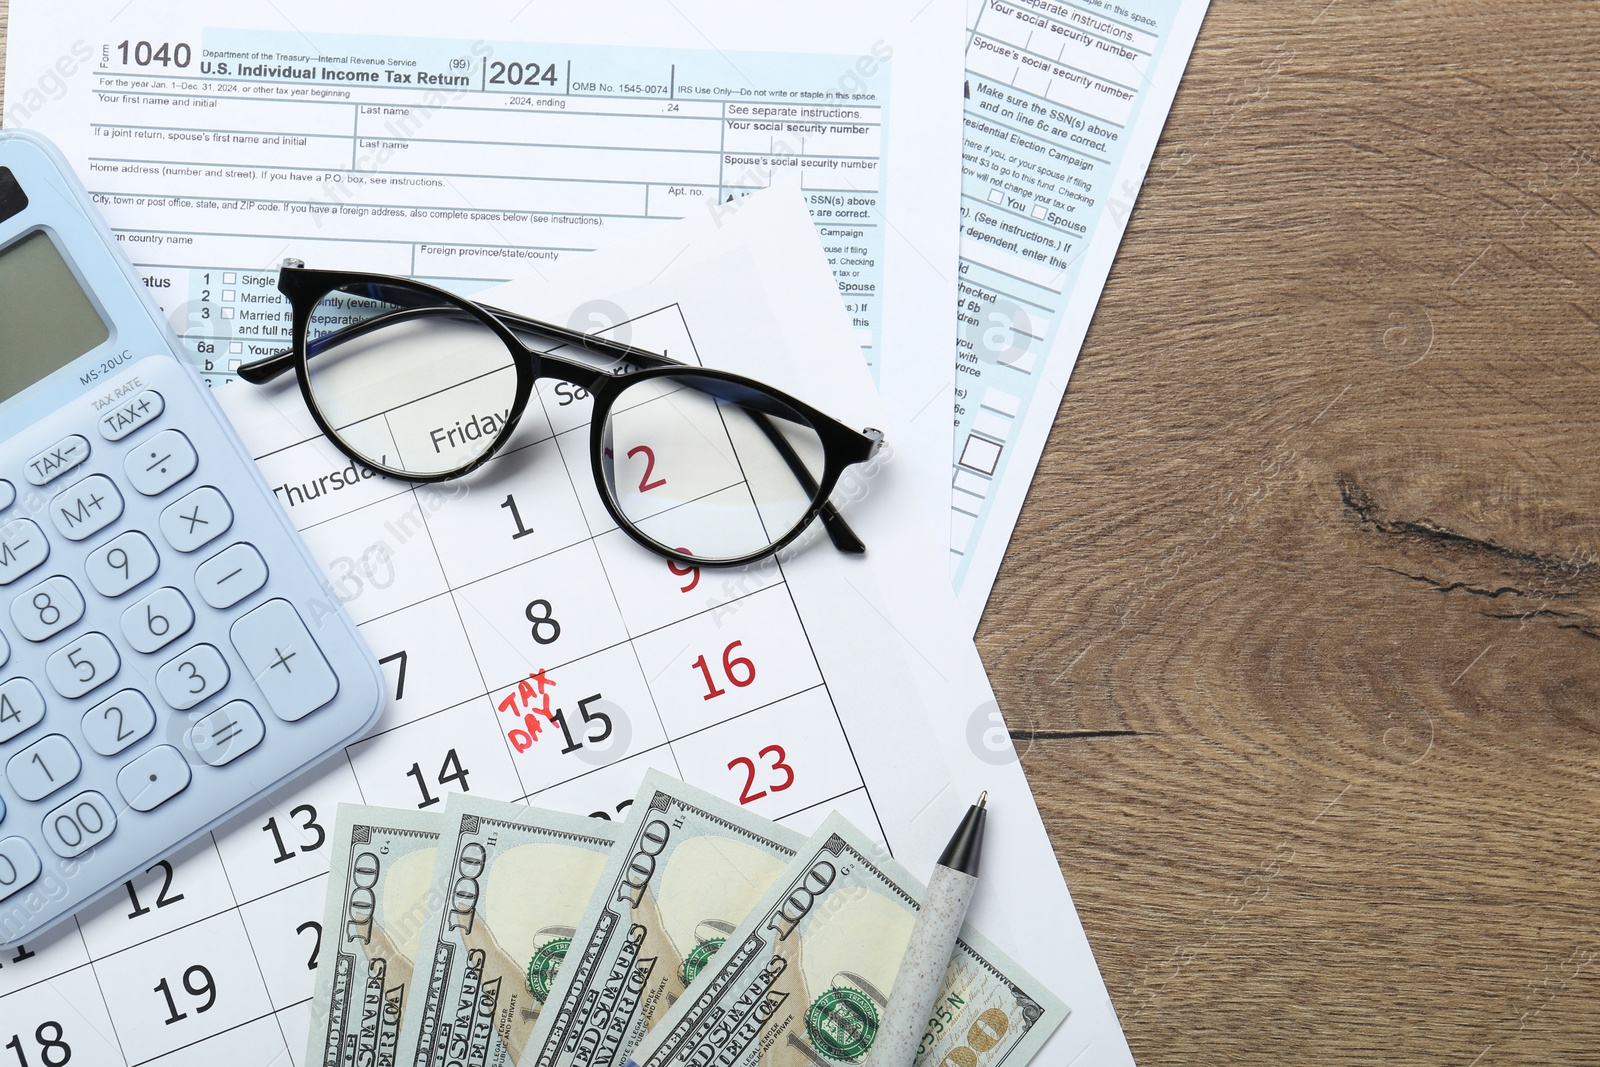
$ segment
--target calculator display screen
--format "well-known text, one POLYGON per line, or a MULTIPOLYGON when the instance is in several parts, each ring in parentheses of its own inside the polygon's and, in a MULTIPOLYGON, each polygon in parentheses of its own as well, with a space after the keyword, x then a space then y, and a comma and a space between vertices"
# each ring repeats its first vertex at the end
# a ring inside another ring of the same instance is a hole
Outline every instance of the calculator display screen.
POLYGON ((36 231, 0 251, 0 399, 6 399, 109 339, 109 330, 48 234, 36 231))

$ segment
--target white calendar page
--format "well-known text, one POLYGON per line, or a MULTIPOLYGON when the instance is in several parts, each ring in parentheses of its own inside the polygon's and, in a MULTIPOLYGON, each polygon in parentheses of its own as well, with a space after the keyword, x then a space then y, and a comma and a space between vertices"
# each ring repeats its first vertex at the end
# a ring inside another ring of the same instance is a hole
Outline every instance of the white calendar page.
MULTIPOLYGON (((924 718, 908 668, 869 602, 880 597, 874 564, 894 547, 861 527, 872 548, 867 559, 848 559, 817 535, 791 560, 727 571, 669 565, 615 530, 594 489, 588 453, 589 403, 567 386, 544 382, 511 446, 470 479, 429 487, 366 476, 317 435, 291 378, 270 389, 233 385, 219 394, 278 496, 330 575, 327 601, 297 605, 312 627, 341 601, 383 663, 393 698, 376 731, 280 794, 0 963, 0 1063, 167 1064, 300 1064, 303 1053, 334 811, 338 801, 438 809, 452 789, 616 819, 647 768, 659 768, 808 833, 835 808, 903 853, 932 858, 953 819, 941 798, 949 778, 924 718), (524 707, 544 692, 562 715, 532 737, 524 707), (857 592, 841 598, 839 575, 857 592)), ((736 256, 696 269, 700 281, 740 295, 738 314, 704 326, 677 301, 619 314, 613 333, 688 361, 745 367, 827 366, 813 354, 830 336, 781 331, 751 279, 750 261, 736 256), (766 338, 759 352, 712 360, 751 338, 766 338)), ((895 478, 892 460, 877 474, 851 480, 840 496, 867 494, 846 513, 865 512, 878 482, 895 478)), ((624 296, 588 310, 607 315, 637 299, 624 296)), ((821 316, 838 316, 838 297, 829 292, 821 316)))
POLYGON ((804 205, 784 191, 755 194, 624 249, 593 254, 560 286, 511 285, 484 298, 557 321, 578 321, 683 359, 738 370, 790 391, 850 424, 889 430, 881 463, 846 480, 834 498, 869 550, 857 558, 838 553, 818 531, 782 562, 736 570, 677 570, 612 530, 588 474, 586 403, 567 386, 545 383, 509 451, 466 480, 423 489, 361 476, 315 431, 294 387, 229 386, 218 395, 329 575, 328 601, 299 607, 311 623, 341 599, 380 658, 395 695, 376 732, 280 794, 14 954, 0 958, 0 1064, 218 1064, 241 1067, 302 1062, 334 809, 340 800, 432 809, 450 789, 615 818, 649 766, 663 769, 806 833, 835 808, 883 839, 912 871, 927 872, 967 804, 985 788, 991 805, 983 881, 971 921, 1070 1004, 1072 1015, 1041 1052, 1038 1063, 1128 1064, 1132 1061, 985 676, 943 576, 943 543, 928 523, 845 319, 804 205), (498 710, 519 679, 541 670, 568 729, 547 723, 531 745, 513 737, 518 709, 498 710))

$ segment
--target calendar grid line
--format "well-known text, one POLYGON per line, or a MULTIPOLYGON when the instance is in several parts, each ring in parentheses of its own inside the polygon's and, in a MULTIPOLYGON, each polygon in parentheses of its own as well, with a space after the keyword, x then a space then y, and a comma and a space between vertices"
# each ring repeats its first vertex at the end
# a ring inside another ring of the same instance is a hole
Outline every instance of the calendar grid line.
MULTIPOLYGON (((257 903, 288 892, 307 883, 326 876, 328 872, 318 872, 259 895, 239 900, 231 907, 223 907, 162 931, 88 958, 87 962, 59 973, 15 988, 14 993, 72 972, 80 967, 106 961, 233 911, 241 911, 246 906, 257 903)), ((226 868, 218 848, 219 863, 226 877, 226 868)), ((85 938, 85 953, 89 953, 88 944, 85 938)), ((229 879, 230 894, 234 893, 229 879)))
MULTIPOLYGON (((276 1011, 269 1011, 259 1015, 246 1019, 208 1035, 163 1051, 154 1056, 135 1062, 130 1062, 128 1067, 142 1067, 174 1055, 179 1052, 205 1043, 274 1015, 276 1011)), ((289 1054, 286 1046, 284 1054, 289 1054)))
MULTIPOLYGON (((252 962, 261 981, 261 988, 269 1006, 272 1002, 270 987, 247 923, 245 922, 241 903, 233 886, 233 879, 229 873, 214 835, 210 834, 212 846, 216 852, 219 866, 230 896, 235 903, 231 911, 237 918, 249 950, 252 962)), ((286 1054, 289 1052, 287 1036, 283 1031, 281 1022, 274 1016, 274 1024, 277 1028, 286 1054)))
POLYGON ((834 803, 858 791, 869 794, 868 798, 870 803, 870 792, 864 783, 817 801, 787 813, 774 821, 780 822, 821 806, 834 803))
MULTIPOLYGON (((857 779, 861 781, 865 790, 865 779, 848 730, 845 726, 837 702, 834 698, 808 630, 802 624, 801 631, 825 692, 855 769, 857 779)), ((781 583, 797 617, 803 618, 783 568, 783 559, 775 557, 775 562, 785 581, 781 583)), ((888 846, 888 837, 871 790, 866 788, 867 799, 881 837, 888 846)))
POLYGON ((359 777, 356 773, 353 759, 351 755, 351 749, 355 747, 355 744, 345 746, 343 750, 343 754, 350 769, 352 779, 361 798, 361 802, 365 805, 366 801, 365 792, 360 783, 359 777))
MULTIPOLYGON (((635 642, 639 635, 633 635, 624 612, 613 581, 604 559, 596 546, 595 554, 618 617, 622 620, 624 633, 629 635, 623 643, 627 644, 636 664, 639 668, 641 678, 645 674, 642 662, 639 658, 635 642)), ((651 707, 663 732, 663 737, 667 738, 666 745, 668 753, 672 759, 677 776, 682 777, 682 768, 676 752, 671 746, 671 740, 654 691, 646 678, 646 692, 649 696, 651 703, 651 707)), ((576 497, 577 489, 570 467, 566 459, 566 454, 560 449, 559 443, 556 450, 570 485, 576 497)), ((596 537, 587 515, 583 511, 580 503, 579 512, 589 536, 589 542, 593 547, 596 543, 596 537)), ((540 394, 539 399, 541 409, 544 413, 547 421, 554 427, 554 423, 551 419, 544 397, 540 394)), ((608 648, 599 650, 591 655, 597 655, 601 652, 610 651, 608 648)), ((522 781, 519 773, 519 782, 526 789, 526 783, 522 781)), ((554 436, 559 439, 559 433, 554 436)))
MULTIPOLYGON (((128 1057, 110 1010, 109 1003, 107 999, 95 965, 95 960, 91 958, 87 964, 93 978, 103 1006, 106 1012, 106 1019, 110 1026, 120 1055, 124 1063, 128 1063, 128 1057)), ((101 1033, 86 1016, 74 1006, 74 1011, 78 1011, 78 1016, 97 1033, 101 1033)), ((87 940, 84 945, 87 951, 87 940)))
MULTIPOLYGON (((680 619, 641 632, 628 638, 604 646, 562 662, 546 666, 546 671, 556 671, 597 655, 614 650, 630 643, 635 640, 661 632, 681 623, 744 601, 784 584, 780 582, 760 588, 695 612, 680 619)), ((395 732, 413 724, 463 706, 479 699, 491 698, 495 692, 513 685, 515 680, 492 688, 474 693, 447 706, 390 727, 375 730, 365 735, 358 741, 351 744, 347 749, 355 748, 376 738, 395 732)), ((447 591, 427 597, 423 600, 396 609, 381 616, 376 616, 360 624, 358 628, 365 627, 369 623, 447 596, 452 590, 447 591)), ((641 675, 644 669, 641 663, 641 675)), ((355 768, 352 762, 352 774, 355 768)))
MULTIPOLYGON (((424 532, 447 586, 447 592, 458 623, 464 633, 468 632, 457 595, 457 589, 449 580, 445 565, 426 513, 418 499, 418 509, 424 532)), ((498 720, 494 719, 495 732, 499 735, 513 773, 516 777, 519 788, 525 789, 526 785, 510 749, 509 740, 499 728, 498 720)), ((487 689, 487 682, 477 650, 469 641, 467 646, 482 685, 487 689)), ((497 714, 491 706, 491 716, 497 714)), ((354 775, 354 766, 352 761, 352 772, 354 775)), ((412 495, 415 499, 415 488, 412 495)), ((462 707, 461 703, 454 707, 462 707)))
MULTIPOLYGON (((311 435, 264 451, 255 457, 258 461, 280 455, 300 446, 320 440, 327 440, 326 436, 319 431, 311 435)), ((512 447, 505 448, 490 460, 491 463, 553 438, 555 433, 548 436, 541 436, 512 447)), ((415 489, 419 483, 374 472, 376 476, 403 486, 400 492, 407 492, 415 489)), ((392 499, 398 492, 385 499, 392 499)))
POLYGON ((244 923, 242 911, 239 911, 240 923, 250 950, 250 955, 262 982, 262 988, 268 1004, 272 1009, 270 1013, 284 1047, 284 1055, 291 1055, 287 1036, 283 1030, 282 1022, 278 1017, 278 1009, 272 1005, 271 991, 267 984, 267 979, 261 963, 261 959, 250 936, 248 925, 244 923))
MULTIPOLYGON (((677 738, 667 740, 630 754, 625 759, 645 755, 665 747, 669 748, 673 741, 682 741, 764 710, 784 701, 799 697, 823 687, 821 682, 779 697, 718 721, 680 734, 677 738)), ((518 799, 526 801, 539 794, 579 780, 609 768, 623 761, 619 759, 541 788, 518 799)), ((864 783, 856 788, 866 788, 864 783)))

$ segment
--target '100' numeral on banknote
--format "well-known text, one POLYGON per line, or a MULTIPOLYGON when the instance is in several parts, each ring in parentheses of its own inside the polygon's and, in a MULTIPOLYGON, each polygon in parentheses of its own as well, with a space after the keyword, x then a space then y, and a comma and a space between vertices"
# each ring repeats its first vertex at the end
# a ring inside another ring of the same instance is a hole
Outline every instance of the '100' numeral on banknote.
POLYGON ((307 1062, 328 1067, 365 1063, 394 1063, 407 1009, 407 990, 411 980, 443 818, 440 814, 340 805, 334 832, 335 842, 323 928, 326 933, 318 967, 307 1062))
MULTIPOLYGON (((871 1049, 913 926, 922 887, 903 867, 881 852, 863 832, 835 813, 812 837, 703 973, 639 1047, 629 1062, 636 1067, 823 1067, 860 1063, 871 1049)), ((969 926, 963 929, 917 1061, 921 1067, 1008 1067, 1026 1063, 1067 1015, 1066 1006, 969 926)))
POLYGON ((522 1067, 619 1067, 716 955, 726 939, 784 871, 804 837, 799 834, 657 771, 648 772, 594 895, 574 935, 569 957, 530 1045, 538 1053, 524 1058, 522 1067))

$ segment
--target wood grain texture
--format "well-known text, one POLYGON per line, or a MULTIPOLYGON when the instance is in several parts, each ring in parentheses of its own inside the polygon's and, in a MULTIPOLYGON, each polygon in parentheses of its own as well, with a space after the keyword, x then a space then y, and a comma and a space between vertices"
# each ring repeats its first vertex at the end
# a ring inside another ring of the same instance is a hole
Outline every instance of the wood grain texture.
POLYGON ((1600 840, 1600 94, 1600 4, 1518 3, 1215 0, 978 638, 1113 998, 1142 1066, 1600 1063, 1600 840))
POLYGON ((1600 167, 1600 6, 1582 3, 1255 3, 1215 0, 978 638, 1014 732, 1045 731, 1023 758, 1114 1001, 1140 1064, 1600 1063, 1600 926, 1595 905, 1600 797, 1600 167))

